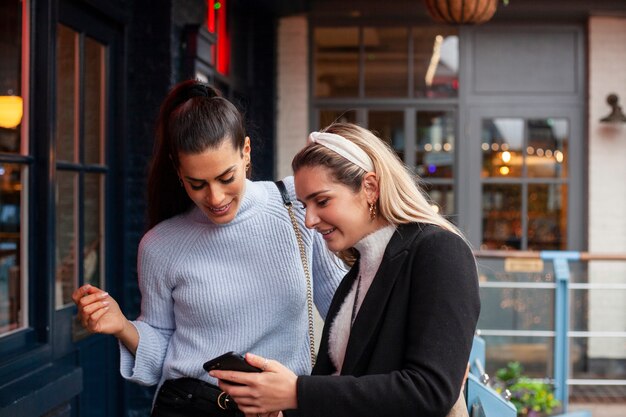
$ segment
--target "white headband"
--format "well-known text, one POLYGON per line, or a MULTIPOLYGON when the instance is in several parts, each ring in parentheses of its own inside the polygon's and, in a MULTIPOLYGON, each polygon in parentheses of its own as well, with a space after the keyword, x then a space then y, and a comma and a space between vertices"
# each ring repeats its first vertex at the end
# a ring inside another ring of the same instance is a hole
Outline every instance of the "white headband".
POLYGON ((335 152, 344 158, 368 172, 374 172, 374 167, 371 158, 358 146, 342 136, 336 134, 324 132, 311 132, 308 138, 308 143, 317 143, 335 152))

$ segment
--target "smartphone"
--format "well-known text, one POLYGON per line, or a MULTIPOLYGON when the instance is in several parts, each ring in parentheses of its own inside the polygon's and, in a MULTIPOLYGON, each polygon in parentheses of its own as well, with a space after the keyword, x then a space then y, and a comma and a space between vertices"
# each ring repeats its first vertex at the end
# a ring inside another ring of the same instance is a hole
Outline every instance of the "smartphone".
POLYGON ((249 364, 242 355, 231 351, 210 360, 203 364, 203 368, 208 372, 212 370, 227 370, 245 372, 261 372, 262 370, 249 364))

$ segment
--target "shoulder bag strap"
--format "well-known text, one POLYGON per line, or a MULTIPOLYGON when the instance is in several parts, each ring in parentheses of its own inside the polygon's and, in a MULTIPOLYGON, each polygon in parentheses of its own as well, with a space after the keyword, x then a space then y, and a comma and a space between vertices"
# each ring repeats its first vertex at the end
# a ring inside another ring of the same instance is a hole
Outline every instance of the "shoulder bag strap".
POLYGON ((280 191, 283 203, 287 210, 296 236, 306 280, 307 294, 308 327, 310 347, 311 363, 314 367, 316 359, 314 337, 313 301, 312 296, 312 290, 310 272, 305 249, 300 230, 294 213, 293 212, 293 205, 291 201, 285 185, 283 181, 276 181, 275 183, 280 191))

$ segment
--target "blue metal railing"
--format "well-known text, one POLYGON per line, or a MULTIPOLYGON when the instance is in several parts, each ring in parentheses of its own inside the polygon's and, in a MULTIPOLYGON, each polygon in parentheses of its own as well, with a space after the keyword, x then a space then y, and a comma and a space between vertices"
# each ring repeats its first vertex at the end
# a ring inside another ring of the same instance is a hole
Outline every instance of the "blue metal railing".
MULTIPOLYGON (((568 411, 569 392, 568 388, 570 352, 569 340, 570 332, 570 295, 571 283, 570 262, 585 261, 626 261, 626 255, 618 254, 591 254, 586 252, 564 251, 547 251, 535 252, 513 251, 478 251, 474 253, 477 258, 493 258, 497 259, 516 258, 538 259, 551 262, 553 266, 555 282, 550 288, 555 288, 554 311, 554 344, 553 348, 554 368, 553 380, 555 388, 555 397, 561 402, 564 414, 568 411)), ((546 288, 546 283, 510 283, 514 286, 526 288, 546 288)), ((497 287, 506 287, 506 282, 499 282, 497 287)), ((617 287, 626 289, 626 284, 617 287)), ((486 283, 480 286, 491 286, 486 283)))

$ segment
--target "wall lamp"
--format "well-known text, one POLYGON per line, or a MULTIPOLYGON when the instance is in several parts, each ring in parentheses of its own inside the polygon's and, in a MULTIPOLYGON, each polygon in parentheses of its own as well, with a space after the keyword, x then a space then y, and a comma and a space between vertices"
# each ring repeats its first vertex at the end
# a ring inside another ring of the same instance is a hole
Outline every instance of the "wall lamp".
POLYGON ((607 116, 601 119, 600 118, 600 122, 615 123, 626 123, 626 117, 623 112, 621 107, 618 103, 619 99, 616 94, 611 94, 607 96, 607 102, 611 107, 611 113, 607 116))
POLYGON ((10 96, 0 96, 0 127, 5 128, 16 128, 21 122, 23 114, 23 102, 21 97, 9 95, 10 96))

